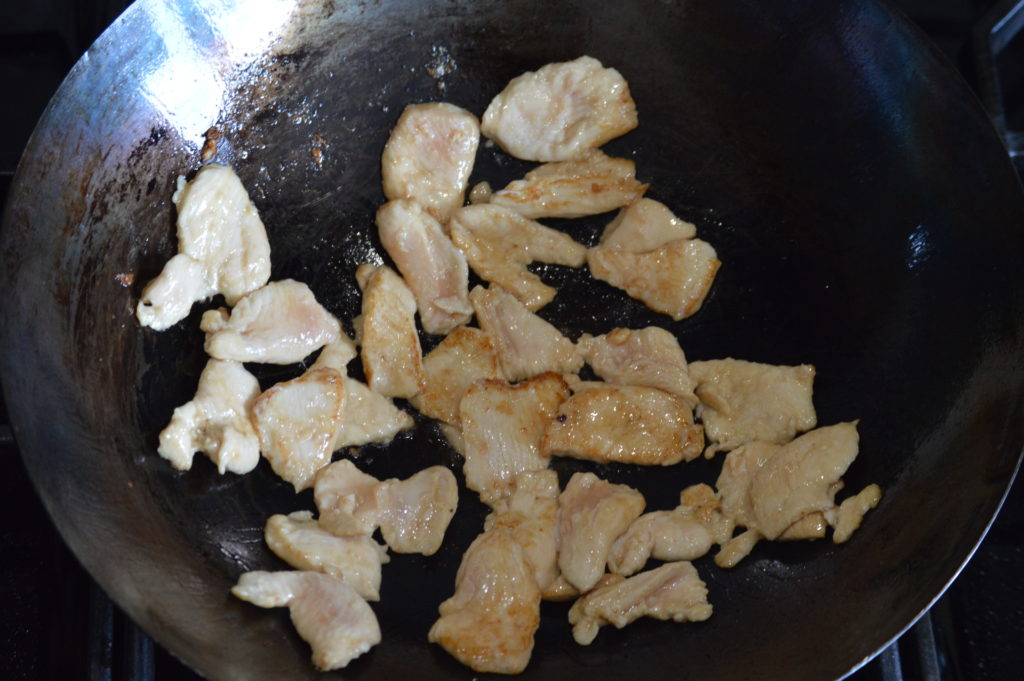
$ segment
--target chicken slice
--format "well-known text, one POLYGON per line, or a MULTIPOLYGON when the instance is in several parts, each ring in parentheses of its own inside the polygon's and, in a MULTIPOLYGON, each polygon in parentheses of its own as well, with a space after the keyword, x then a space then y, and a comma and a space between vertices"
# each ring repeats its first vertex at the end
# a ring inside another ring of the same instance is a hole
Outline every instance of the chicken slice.
POLYGON ((487 290, 477 285, 470 294, 480 327, 490 336, 496 348, 503 375, 509 381, 517 381, 548 372, 561 374, 578 372, 583 364, 583 359, 572 342, 549 323, 529 310, 513 296, 498 286, 492 285, 487 290))
POLYGON ((423 358, 423 370, 425 386, 421 392, 410 399, 411 404, 424 415, 456 426, 460 423, 459 414, 459 405, 466 390, 477 380, 500 377, 500 370, 495 347, 489 336, 481 330, 469 327, 459 327, 446 336, 434 349, 423 358))
POLYGON ((573 626, 573 636, 578 644, 587 645, 593 641, 602 625, 611 624, 620 629, 639 618, 646 616, 661 620, 686 621, 694 622, 707 620, 712 615, 712 606, 708 603, 706 586, 691 563, 681 561, 669 563, 614 584, 595 589, 575 602, 569 612, 569 621, 573 626))
POLYGON ((767 442, 754 441, 732 450, 726 457, 716 484, 721 500, 723 513, 735 521, 737 525, 750 528, 756 526, 749 496, 749 488, 754 476, 766 462, 780 450, 782 446, 767 442))
POLYGON ((318 473, 314 486, 314 498, 319 514, 319 525, 332 533, 341 536, 358 534, 371 535, 378 526, 381 510, 378 505, 377 492, 380 482, 377 478, 361 471, 349 459, 341 459, 330 464, 318 473))
POLYGON ((451 242, 438 222, 420 205, 408 199, 397 199, 389 202, 377 211, 376 220, 381 241, 415 296, 422 326, 428 334, 445 334, 469 321, 473 311, 468 300, 468 268, 465 257, 451 242))
POLYGON ((498 527, 508 528, 523 551, 523 555, 532 568, 538 586, 543 593, 559 576, 557 564, 557 513, 560 490, 556 471, 551 470, 524 471, 516 477, 512 491, 506 502, 499 505, 501 510, 489 514, 485 520, 485 531, 498 527))
POLYGON ((400 276, 388 267, 363 264, 356 269, 356 278, 363 293, 361 330, 362 362, 369 388, 388 397, 408 398, 418 393, 424 384, 421 348, 415 322, 416 304, 414 296, 400 276))
POLYGON ((273 515, 267 521, 264 533, 266 543, 277 556, 299 570, 320 572, 345 581, 363 598, 370 601, 378 601, 381 582, 381 565, 389 561, 386 548, 367 535, 336 536, 321 528, 309 511, 299 511, 286 515, 273 515))
POLYGON ((168 425, 160 434, 158 454, 169 461, 177 470, 190 470, 195 452, 203 452, 216 464, 219 472, 229 471, 240 474, 248 473, 259 464, 259 439, 250 418, 253 403, 259 394, 259 382, 239 363, 210 358, 200 376, 196 393, 191 401, 176 408, 168 425))
POLYGON ((263 608, 288 607, 292 621, 300 636, 311 645, 313 663, 319 670, 341 669, 381 641, 381 635, 376 616, 370 607, 349 584, 340 579, 316 572, 300 571, 267 572, 256 571, 243 574, 231 592, 237 597, 263 608))
POLYGON ((635 128, 638 123, 636 108, 625 79, 614 68, 604 68, 599 61, 587 55, 572 61, 547 64, 535 72, 527 72, 515 78, 492 100, 483 117, 482 131, 511 155, 524 160, 545 161, 558 161, 571 159, 635 128))
POLYGON ((548 464, 548 457, 539 450, 546 423, 555 416, 560 403, 568 397, 569 391, 563 380, 555 374, 547 373, 515 385, 500 380, 488 379, 477 382, 467 390, 460 404, 460 412, 465 460, 463 471, 467 487, 479 493, 482 501, 494 508, 499 501, 511 493, 517 476, 526 471, 544 470, 548 464))
POLYGON ((470 191, 468 199, 470 203, 474 205, 479 204, 484 204, 489 203, 493 190, 488 181, 481 181, 475 185, 470 191))
POLYGON ((137 316, 141 324, 159 331, 169 327, 187 316, 194 303, 221 292, 230 306, 244 295, 265 285, 270 275, 270 248, 265 229, 243 185, 233 170, 227 166, 212 164, 202 167, 190 183, 180 176, 172 200, 178 209, 177 232, 179 253, 169 261, 160 275, 145 287, 137 308, 137 316))
POLYGON ((859 527, 865 514, 876 507, 880 501, 882 495, 880 487, 876 484, 870 484, 859 493, 844 500, 835 512, 835 517, 829 521, 834 527, 833 542, 837 544, 846 542, 859 527))
POLYGON ((688 372, 686 357, 675 336, 666 330, 653 326, 637 330, 617 328, 607 334, 595 337, 585 333, 579 340, 577 346, 585 360, 599 377, 612 384, 642 386, 659 389, 677 396, 693 406, 697 401, 688 372))
POLYGON ((446 223, 454 210, 463 204, 465 191, 474 163, 480 135, 479 123, 473 114, 449 103, 435 102, 407 106, 400 117, 385 146, 381 159, 384 195, 389 199, 412 199, 424 207, 440 222, 446 223))
POLYGON ((657 389, 637 386, 607 386, 591 388, 575 394, 559 406, 557 417, 547 424, 541 446, 542 455, 568 456, 605 463, 614 462, 648 465, 672 465, 699 457, 704 445, 703 428, 693 423, 690 405, 680 398, 657 389))
POLYGON ((697 415, 702 420, 710 444, 705 454, 710 458, 718 451, 727 451, 749 442, 756 441, 783 444, 793 439, 796 434, 816 427, 817 419, 812 399, 815 369, 812 365, 779 366, 729 359, 692 362, 688 368, 701 404, 697 405, 697 415))
POLYGON ((324 346, 317 358, 310 368, 312 370, 323 368, 331 368, 344 375, 349 362, 357 356, 356 346, 343 330, 337 340, 324 346))
POLYGON ((527 265, 535 261, 578 268, 586 261, 586 248, 565 234, 528 219, 509 209, 498 205, 484 204, 462 207, 453 214, 450 228, 452 241, 466 254, 469 265, 484 280, 498 284, 518 299, 531 311, 541 308, 554 298, 556 290, 542 282, 538 276, 527 270, 527 265))
POLYGON ((507 207, 530 219, 546 217, 573 218, 604 213, 629 204, 640 198, 650 185, 639 183, 635 177, 635 164, 632 160, 609 157, 597 149, 586 152, 575 160, 544 164, 530 171, 521 180, 517 180, 491 195, 490 204, 507 207))
POLYGON ((603 232, 599 247, 618 248, 635 253, 642 253, 655 250, 673 241, 681 239, 693 239, 696 235, 696 226, 677 217, 663 204, 650 198, 642 198, 623 208, 603 232))
POLYGON ((335 432, 341 419, 345 396, 343 376, 333 369, 319 369, 307 372, 298 378, 277 384, 259 396, 252 406, 252 420, 260 439, 260 449, 276 474, 293 485, 297 493, 311 486, 317 471, 330 463, 335 432))
POLYGON ((566 580, 582 592, 586 592, 594 586, 602 576, 612 544, 644 510, 645 501, 641 493, 627 486, 609 483, 588 472, 574 474, 559 498, 558 521, 559 550, 558 566, 566 580))
POLYGON ((313 293, 305 283, 288 279, 270 283, 242 298, 229 314, 224 308, 208 311, 202 315, 200 327, 206 334, 205 351, 214 358, 245 362, 258 362, 276 364, 292 364, 300 361, 316 350, 339 339, 342 334, 340 323, 317 302, 313 293))
POLYGON ((440 617, 429 630, 428 640, 440 645, 455 658, 477 672, 513 674, 522 672, 529 662, 539 621, 540 592, 531 567, 511 531, 499 527, 483 533, 476 538, 464 555, 456 577, 455 594, 439 606, 440 617))

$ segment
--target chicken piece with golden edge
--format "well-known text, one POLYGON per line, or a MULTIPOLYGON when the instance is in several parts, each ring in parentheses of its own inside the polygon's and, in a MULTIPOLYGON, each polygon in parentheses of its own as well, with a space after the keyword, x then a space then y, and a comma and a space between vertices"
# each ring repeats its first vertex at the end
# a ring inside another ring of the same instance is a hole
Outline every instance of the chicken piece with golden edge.
POLYGON ((439 606, 440 617, 429 630, 428 640, 441 646, 455 658, 477 672, 512 674, 521 673, 528 664, 534 644, 534 634, 539 625, 541 595, 532 569, 512 531, 503 527, 496 527, 478 536, 465 553, 456 576, 454 595, 439 606))
POLYGON ((545 373, 513 386, 502 380, 490 379, 477 382, 467 390, 460 404, 460 414, 465 462, 463 468, 467 488, 479 493, 482 501, 493 508, 512 492, 517 476, 526 471, 544 470, 548 464, 548 456, 541 452, 540 444, 546 424, 556 415, 559 404, 568 397, 569 391, 564 381, 555 374, 545 373))
POLYGON ((580 645, 589 645, 595 638, 601 625, 611 624, 620 629, 643 616, 678 622, 695 622, 707 620, 712 615, 712 606, 708 603, 706 586, 691 563, 680 561, 669 563, 618 582, 594 589, 577 600, 569 611, 569 621, 573 626, 573 637, 580 645))
POLYGON ((700 402, 695 413, 703 422, 710 445, 704 454, 710 459, 717 451, 728 451, 746 443, 755 441, 783 444, 793 439, 797 433, 815 428, 817 418, 812 399, 815 369, 812 365, 778 366, 728 358, 690 363, 689 372, 700 402))
POLYGON ((259 462, 260 443, 250 417, 253 403, 259 394, 259 382, 240 363, 210 359, 200 376, 196 393, 192 400, 176 408, 168 425, 159 435, 158 454, 169 461, 177 470, 190 470, 195 452, 203 452, 215 463, 220 473, 230 471, 239 474, 249 473, 259 462))
POLYGON ((677 396, 693 406, 697 401, 688 372, 686 357, 675 336, 662 328, 650 326, 641 330, 618 328, 597 337, 586 334, 580 337, 577 346, 585 360, 599 377, 612 384, 641 386, 658 389, 677 396))
POLYGON ((434 349, 423 358, 423 370, 425 386, 421 392, 410 399, 410 403, 423 414, 454 426, 460 425, 459 405, 466 390, 478 380, 496 378, 501 374, 495 347, 489 336, 481 330, 469 327, 459 327, 446 336, 434 349))
POLYGON ((317 302, 315 296, 306 284, 288 279, 270 283, 242 298, 229 314, 225 308, 207 311, 202 316, 200 327, 206 334, 205 350, 212 357, 234 361, 285 364, 297 363, 316 350, 337 340, 342 333, 339 322, 317 302))
POLYGON ((549 323, 529 310, 518 300, 499 286, 493 285, 486 289, 478 286, 471 291, 470 296, 481 329, 488 334, 494 343, 504 377, 509 381, 517 381, 548 372, 562 374, 578 372, 583 364, 583 359, 574 344, 549 323))
POLYGON ((511 209, 527 218, 534 219, 546 217, 563 218, 577 218, 606 212, 628 205, 641 197, 649 186, 635 179, 635 161, 609 157, 595 148, 574 160, 542 165, 526 173, 523 179, 514 181, 490 196, 489 203, 511 209))
POLYGON ((428 334, 445 334, 469 321, 473 311, 468 299, 468 268, 464 254, 453 245, 438 222, 419 203, 406 199, 391 200, 377 211, 376 218, 380 240, 415 296, 422 326, 428 334))
POLYGON ((381 641, 381 635, 376 616, 365 600, 346 581, 322 573, 307 571, 285 571, 273 572, 256 571, 243 573, 231 591, 236 597, 264 608, 288 607, 292 621, 298 633, 312 647, 312 661, 317 668, 324 671, 342 668, 381 641))
POLYGON ((613 462, 647 465, 672 465, 699 457, 704 445, 703 427, 694 424, 690 405, 679 397, 654 388, 604 385, 591 387, 576 393, 559 407, 557 417, 547 425, 541 445, 541 454, 573 457, 602 463, 613 462))
POLYGON ((462 205, 466 188, 474 163, 480 135, 479 124, 474 114, 448 103, 433 102, 407 106, 400 117, 385 146, 381 159, 384 194, 389 199, 412 199, 427 209, 435 219, 443 223, 447 222, 452 211, 462 205))
POLYGON ((363 294, 361 324, 362 363, 369 388, 388 397, 409 398, 418 393, 424 384, 421 348, 415 322, 416 306, 415 298, 402 278, 388 267, 363 264, 356 269, 356 279, 363 294))
POLYGON ((525 558, 532 568, 538 586, 543 593, 559 575, 557 564, 557 513, 560 490, 557 474, 554 470, 524 471, 516 477, 509 497, 497 505, 498 509, 487 516, 484 525, 485 531, 498 527, 508 528, 522 549, 525 558))
POLYGON ((595 586, 603 574, 612 544, 644 511, 645 501, 641 493, 627 486, 609 483, 588 472, 574 474, 559 498, 558 521, 559 552, 558 565, 563 577, 581 592, 585 592, 595 586))
POLYGON ((168 328, 186 317, 194 303, 219 293, 223 294, 228 304, 233 305, 244 295, 265 285, 270 275, 270 248, 264 226, 244 187, 231 167, 212 164, 202 167, 190 183, 180 176, 172 200, 178 211, 177 225, 178 253, 168 261, 160 275, 144 288, 137 309, 137 316, 141 324, 159 331, 168 328))
POLYGON ((511 155, 524 160, 543 161, 559 161, 571 159, 635 128, 638 123, 636 108, 626 81, 616 69, 603 67, 599 61, 589 56, 584 56, 571 61, 547 64, 535 72, 527 72, 511 80, 504 90, 492 100, 483 117, 481 128, 483 133, 496 142, 511 155))
POLYGON ((528 270, 527 265, 535 261, 578 268, 586 261, 586 248, 565 234, 528 219, 509 209, 497 205, 485 204, 460 208, 453 214, 450 226, 451 239, 465 253, 470 266, 482 279, 499 285, 517 298, 531 311, 541 308, 554 298, 556 290, 542 282, 539 277, 528 270))
POLYGON ((389 562, 386 548, 375 541, 368 535, 337 536, 324 530, 308 511, 299 511, 286 515, 272 515, 265 525, 264 536, 267 544, 276 555, 296 569, 319 572, 341 579, 351 585, 362 598, 371 601, 378 601, 381 582, 381 564, 389 562))

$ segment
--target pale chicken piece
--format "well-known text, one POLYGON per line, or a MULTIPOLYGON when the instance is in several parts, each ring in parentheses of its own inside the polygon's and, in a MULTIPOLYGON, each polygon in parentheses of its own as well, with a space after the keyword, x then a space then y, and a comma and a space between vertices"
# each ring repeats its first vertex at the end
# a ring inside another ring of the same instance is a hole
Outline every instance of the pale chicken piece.
POLYGON ((463 471, 467 487, 479 493, 482 501, 494 508, 497 503, 512 492, 517 476, 524 472, 546 469, 550 459, 539 450, 546 423, 555 417, 559 404, 568 397, 569 391, 564 381, 558 375, 546 373, 515 385, 494 379, 485 379, 474 384, 466 392, 460 404, 460 414, 465 460, 463 471))
POLYGON ((187 316, 194 303, 221 292, 229 305, 233 305, 244 295, 265 285, 270 275, 270 248, 265 229, 243 185, 233 170, 227 166, 213 164, 202 167, 190 183, 180 176, 172 200, 178 209, 177 232, 179 253, 169 261, 160 275, 145 287, 137 308, 137 316, 141 324, 157 330, 164 330, 187 316))
POLYGON ((572 61, 547 64, 535 72, 527 72, 511 80, 502 92, 493 99, 484 114, 481 127, 484 134, 496 142, 511 155, 524 160, 555 161, 571 159, 635 128, 638 124, 637 112, 626 81, 616 69, 603 67, 599 61, 589 56, 584 56, 572 61))
POLYGON ((870 484, 858 494, 844 500, 835 512, 835 517, 828 520, 834 528, 833 542, 837 544, 846 542, 859 527, 865 514, 870 510, 876 508, 881 499, 882 493, 880 487, 876 484, 870 484))
POLYGON ((596 149, 587 152, 575 160, 546 164, 529 171, 522 180, 517 180, 491 195, 489 203, 509 208, 530 219, 546 217, 567 218, 582 217, 607 212, 634 202, 642 196, 649 186, 635 179, 635 162, 629 159, 613 158, 596 149))
POLYGON ((259 462, 260 443, 250 417, 252 406, 260 392, 258 381, 240 363, 210 359, 200 376, 196 393, 191 401, 176 408, 168 425, 160 434, 158 454, 169 461, 177 470, 190 470, 195 452, 203 452, 216 464, 219 472, 249 473, 259 462))
POLYGON ((509 381, 517 381, 548 372, 561 374, 578 372, 583 364, 583 359, 574 344, 549 323, 529 310, 513 296, 498 286, 492 285, 487 289, 477 286, 471 291, 470 296, 480 326, 491 338, 496 348, 503 375, 509 381))
POLYGON ((286 515, 273 515, 267 521, 264 532, 265 542, 276 555, 296 569, 319 572, 346 581, 363 598, 370 601, 378 601, 381 582, 381 564, 389 562, 386 548, 376 542, 368 535, 337 536, 321 528, 309 511, 299 511, 286 515))
POLYGON ((595 638, 601 625, 611 624, 620 629, 643 616, 678 622, 695 622, 707 620, 711 616, 713 608, 708 602, 707 588, 692 564, 684 560, 666 564, 611 585, 595 589, 575 602, 569 613, 569 621, 573 626, 573 637, 580 645, 589 645, 595 638))
POLYGON ((474 163, 480 135, 479 122, 473 114, 449 103, 433 102, 407 106, 400 117, 385 146, 381 159, 384 195, 389 199, 413 199, 423 206, 441 223, 447 222, 452 211, 462 205, 466 188, 474 163))
POLYGON ((423 372, 426 386, 409 402, 424 415, 456 426, 460 423, 459 405, 466 390, 479 379, 499 378, 500 369, 494 344, 486 332, 470 327, 459 327, 446 336, 434 349, 423 358, 423 372))
POLYGON ((380 511, 376 493, 380 483, 378 479, 359 470, 351 460, 341 459, 332 463, 320 471, 316 478, 314 486, 314 500, 319 513, 319 524, 329 531, 340 536, 356 534, 372 534, 379 524, 380 511))
POLYGON ((316 360, 311 366, 311 370, 322 368, 331 368, 345 375, 347 364, 357 356, 356 346, 346 333, 342 330, 337 340, 324 346, 316 360))
POLYGON ((715 485, 720 495, 723 513, 734 520, 737 525, 745 527, 755 527, 755 521, 749 495, 750 485, 755 475, 767 461, 780 450, 782 446, 767 442, 755 441, 738 447, 727 454, 715 485))
POLYGON ((377 211, 376 221, 381 242, 415 296, 422 326, 428 334, 445 334, 469 321, 473 311, 468 299, 468 268, 465 257, 451 242, 438 222, 419 203, 406 199, 391 200, 377 211))
POLYGON ((277 475, 294 486, 297 493, 311 486, 318 471, 331 462, 335 434, 341 421, 345 399, 344 376, 334 369, 322 368, 309 371, 296 379, 276 384, 258 397, 252 406, 252 420, 259 437, 261 451, 277 475))
POLYGON ((557 513, 560 490, 556 471, 551 470, 525 471, 517 476, 511 493, 506 502, 500 504, 500 510, 489 514, 485 520, 485 531, 497 527, 508 528, 523 550, 524 556, 532 568, 537 583, 542 592, 552 585, 559 575, 557 564, 557 513))
POLYGON ((256 571, 243 574, 231 591, 237 597, 263 608, 288 607, 292 621, 298 633, 312 647, 312 661, 317 668, 324 671, 342 668, 381 641, 381 634, 376 616, 365 600, 344 580, 316 572, 304 571, 290 571, 272 572, 256 571))
POLYGON ((245 362, 257 362, 275 364, 292 364, 300 361, 316 350, 339 339, 342 334, 340 323, 317 302, 315 296, 306 284, 288 279, 271 283, 243 297, 229 313, 223 308, 208 311, 202 315, 200 327, 206 334, 205 351, 214 358, 245 362))
POLYGON ((696 226, 677 217, 663 203, 644 197, 623 208, 603 232, 600 242, 601 247, 622 249, 635 253, 642 253, 655 250, 673 241, 681 239, 693 239, 696 235, 696 226))
POLYGON ((606 385, 579 391, 560 405, 556 419, 549 421, 540 447, 543 455, 567 456, 604 463, 615 462, 645 465, 672 465, 699 457, 704 445, 703 428, 693 423, 691 409, 688 403, 676 396, 654 388, 606 385))
POLYGON ((686 357, 675 336, 666 330, 654 326, 636 330, 623 328, 616 328, 607 334, 595 337, 585 333, 576 344, 585 360, 599 377, 612 384, 642 386, 659 389, 677 396, 693 406, 697 401, 688 371, 686 357))
POLYGON ((504 528, 496 528, 479 535, 465 552, 456 577, 455 594, 439 606, 440 617, 429 630, 428 640, 440 645, 455 658, 477 672, 513 674, 522 672, 529 662, 540 617, 539 609, 541 597, 532 569, 512 532, 504 528))
POLYGON ((417 307, 414 296, 400 276, 388 267, 363 264, 356 269, 356 278, 362 292, 361 358, 368 385, 373 390, 388 397, 409 398, 418 393, 424 385, 422 352, 416 327, 415 316, 417 307))
POLYGON ((688 370, 700 402, 696 413, 702 421, 710 444, 706 453, 709 459, 718 451, 726 451, 753 441, 783 444, 793 439, 796 434, 816 427, 817 419, 812 399, 815 368, 811 365, 777 366, 729 358, 690 363, 688 370))
POLYGON ((588 472, 574 474, 559 498, 558 521, 559 550, 558 566, 566 580, 582 592, 586 592, 597 584, 603 573, 612 544, 644 510, 645 501, 641 493, 627 486, 609 483, 588 472))
POLYGON ((676 321, 693 315, 700 309, 721 264, 713 247, 701 239, 678 239, 651 251, 635 253, 619 248, 596 247, 588 250, 588 263, 593 276, 625 291, 629 296, 639 300, 652 310, 666 314, 676 321))
POLYGON ((486 204, 460 208, 453 215, 450 225, 451 241, 465 253, 469 265, 482 279, 499 285, 517 298, 531 311, 541 308, 554 298, 556 290, 542 282, 539 277, 528 270, 527 265, 535 261, 578 268, 586 261, 586 248, 567 235, 524 217, 512 210, 498 205, 486 204))

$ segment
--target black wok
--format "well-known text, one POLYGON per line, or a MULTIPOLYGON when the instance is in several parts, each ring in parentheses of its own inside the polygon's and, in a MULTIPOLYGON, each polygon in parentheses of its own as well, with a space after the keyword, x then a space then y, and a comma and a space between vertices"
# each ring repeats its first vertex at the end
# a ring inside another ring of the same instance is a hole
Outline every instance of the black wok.
MULTIPOLYGON (((886 496, 850 543, 763 544, 734 571, 718 570, 707 557, 697 562, 716 610, 710 621, 695 626, 642 621, 623 631, 604 630, 589 648, 572 643, 563 605, 546 606, 528 678, 831 679, 848 673, 909 625, 953 579, 991 523, 1016 468, 1023 441, 1024 197, 997 135, 963 83, 916 31, 883 6, 868 2, 732 2, 440 1, 251 3, 142 0, 125 13, 74 68, 39 124, 14 182, 0 243, 2 385, 29 472, 64 538, 94 577, 145 630, 199 672, 215 679, 286 679, 316 677, 284 611, 262 611, 228 596, 241 571, 284 567, 262 544, 261 527, 271 513, 313 507, 308 494, 297 496, 264 465, 248 476, 220 476, 201 456, 190 473, 178 474, 155 454, 156 436, 175 406, 190 398, 204 362, 197 322, 201 310, 162 335, 138 328, 132 313, 139 289, 175 250, 171 196, 175 176, 196 170, 204 131, 214 124, 222 134, 217 157, 236 166, 269 227, 275 277, 306 280, 329 309, 349 320, 359 304, 352 268, 380 253, 371 216, 382 201, 377 157, 394 120, 409 102, 444 98, 479 113, 510 77, 548 62, 589 54, 622 70, 640 110, 641 128, 607 146, 612 154, 634 155, 651 194, 694 222, 725 263, 700 314, 676 325, 582 273, 550 268, 544 275, 561 289, 543 315, 571 334, 658 323, 677 333, 691 360, 730 356, 775 363, 814 363, 820 423, 861 418, 862 454, 847 475, 848 490, 878 481, 886 496)), ((385 641, 336 677, 373 679, 471 677, 425 637, 440 601, 450 595, 460 555, 480 527, 484 508, 465 492, 445 546, 434 558, 398 556, 385 569, 380 615, 385 641)), ((375 475, 404 477, 429 464, 460 465, 431 424, 424 422, 389 447, 366 447, 359 465, 375 475)), ((682 485, 714 479, 721 460, 655 470, 604 467, 601 475, 645 490, 650 508, 671 508, 682 485)), ((483 146, 475 176, 500 184, 526 168, 483 146)), ((608 217, 559 224, 580 241, 593 242, 608 217)), ((264 385, 298 371, 260 369, 264 385)), ((561 475, 591 467, 562 461, 561 475)))

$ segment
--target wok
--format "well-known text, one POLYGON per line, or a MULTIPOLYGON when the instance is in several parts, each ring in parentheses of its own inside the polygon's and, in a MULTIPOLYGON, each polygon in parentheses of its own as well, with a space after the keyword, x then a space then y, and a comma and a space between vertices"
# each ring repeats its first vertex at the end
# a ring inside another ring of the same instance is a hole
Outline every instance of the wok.
MULTIPOLYGON (((14 181, 2 235, 2 376, 15 432, 36 488, 67 543, 110 596, 155 639, 202 674, 214 679, 296 679, 317 677, 283 610, 267 612, 233 599, 227 592, 242 570, 284 567, 262 544, 262 523, 272 513, 313 507, 309 493, 297 496, 263 464, 249 476, 220 476, 202 456, 190 473, 178 473, 155 454, 157 436, 175 406, 189 400, 205 360, 197 321, 202 308, 166 333, 141 329, 131 315, 141 287, 174 251, 173 178, 196 171, 203 134, 212 124, 222 133, 216 157, 235 166, 268 224, 275 277, 306 281, 328 308, 346 320, 358 312, 354 265, 381 255, 371 216, 381 201, 377 155, 405 104, 443 98, 480 113, 509 78, 550 61, 591 54, 626 75, 638 105, 641 127, 606 147, 611 154, 636 156, 639 177, 715 246, 725 264, 700 314, 676 324, 579 271, 542 269, 561 292, 541 314, 572 335, 658 323, 676 333, 691 360, 730 356, 773 363, 814 363, 818 370, 815 398, 821 424, 860 418, 861 454, 846 477, 849 491, 877 481, 886 495, 850 543, 764 544, 731 572, 697 561, 716 613, 695 626, 641 621, 622 631, 605 629, 589 648, 572 643, 563 605, 546 605, 528 678, 828 679, 844 676, 905 629, 952 581, 986 531, 1012 479, 1023 443, 1024 199, 997 135, 967 88, 917 32, 887 7, 870 2, 586 2, 581 0, 328 2, 143 0, 130 8, 79 61, 42 117, 14 181)), ((386 568, 379 613, 385 641, 332 679, 469 678, 471 674, 425 638, 439 602, 450 595, 461 553, 480 529, 484 508, 464 490, 444 548, 434 557, 397 556, 386 568)), ((681 486, 715 479, 721 460, 653 470, 558 461, 561 476, 587 468, 646 491, 649 509, 673 507, 681 486)), ((387 447, 365 447, 358 464, 374 475, 405 477, 427 465, 460 463, 429 421, 387 447)), ((484 144, 474 176, 499 185, 527 168, 484 144)), ((551 223, 592 244, 608 217, 551 223)), ((300 370, 258 368, 264 386, 300 370)))

